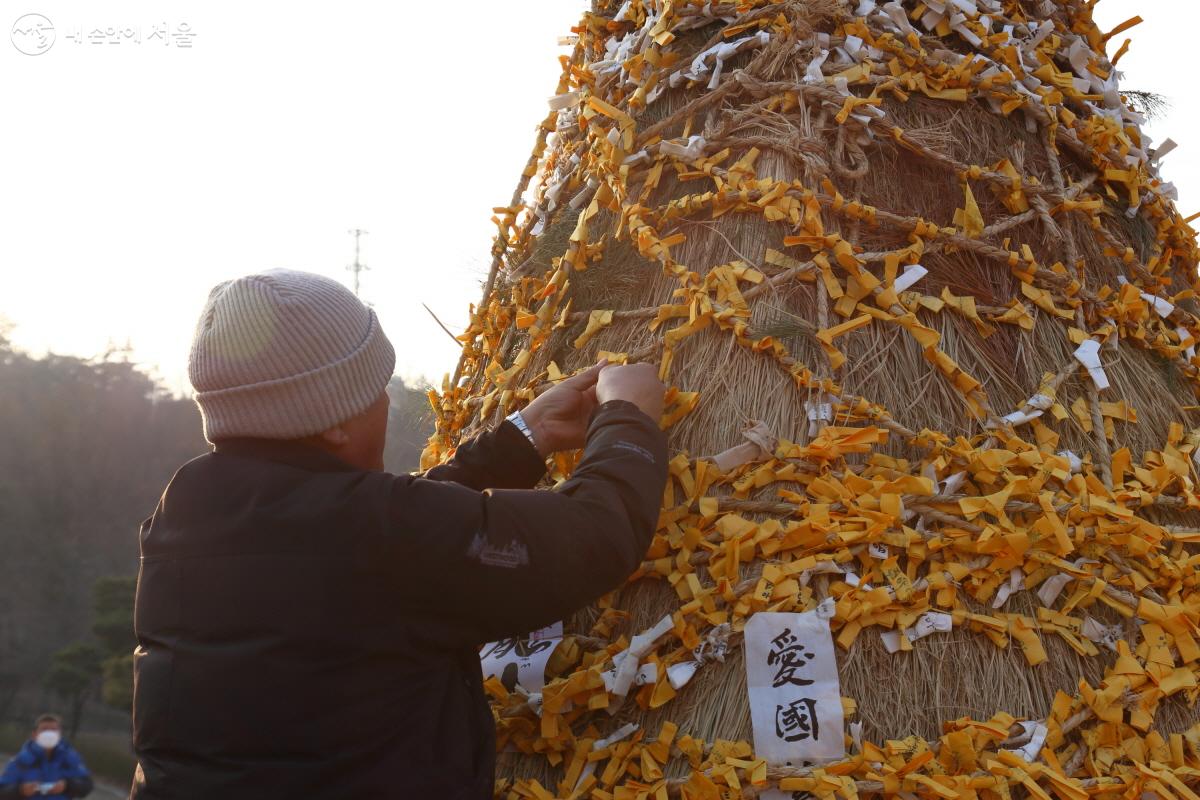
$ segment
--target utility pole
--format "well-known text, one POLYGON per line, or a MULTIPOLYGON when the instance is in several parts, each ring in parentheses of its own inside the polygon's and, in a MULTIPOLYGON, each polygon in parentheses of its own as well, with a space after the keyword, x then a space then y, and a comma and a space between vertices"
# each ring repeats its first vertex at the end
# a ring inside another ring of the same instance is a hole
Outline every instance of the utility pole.
POLYGON ((357 228, 347 231, 355 236, 355 254, 354 263, 346 268, 354 274, 353 285, 353 289, 356 296, 359 296, 360 282, 360 273, 370 268, 360 262, 360 237, 368 232, 357 228))

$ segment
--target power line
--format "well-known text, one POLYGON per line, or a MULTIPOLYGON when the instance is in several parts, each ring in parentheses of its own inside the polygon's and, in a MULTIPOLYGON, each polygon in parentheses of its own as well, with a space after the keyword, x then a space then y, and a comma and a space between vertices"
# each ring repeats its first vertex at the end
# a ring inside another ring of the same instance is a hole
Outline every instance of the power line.
POLYGON ((354 263, 346 268, 353 273, 353 289, 356 296, 359 296, 360 284, 360 273, 370 268, 360 262, 360 240, 361 236, 369 232, 358 228, 347 231, 355 236, 355 254, 354 263))

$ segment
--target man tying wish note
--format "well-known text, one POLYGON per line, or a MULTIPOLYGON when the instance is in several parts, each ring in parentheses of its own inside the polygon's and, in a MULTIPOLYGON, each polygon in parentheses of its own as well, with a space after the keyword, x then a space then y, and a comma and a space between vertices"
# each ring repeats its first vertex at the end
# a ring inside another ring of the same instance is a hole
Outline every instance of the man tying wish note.
POLYGON ((561 382, 494 429, 462 444, 450 461, 421 475, 388 475, 382 463, 394 352, 374 313, 338 283, 313 274, 276 269, 222 283, 212 291, 195 332, 188 370, 213 451, 180 467, 140 534, 141 562, 136 602, 134 741, 138 762, 131 798, 409 797, 488 798, 493 793, 494 735, 480 675, 479 645, 558 621, 619 584, 637 568, 651 540, 667 475, 666 440, 658 425, 665 391, 652 365, 597 365, 561 382), (552 452, 582 447, 583 456, 569 479, 549 491, 533 491, 552 452))

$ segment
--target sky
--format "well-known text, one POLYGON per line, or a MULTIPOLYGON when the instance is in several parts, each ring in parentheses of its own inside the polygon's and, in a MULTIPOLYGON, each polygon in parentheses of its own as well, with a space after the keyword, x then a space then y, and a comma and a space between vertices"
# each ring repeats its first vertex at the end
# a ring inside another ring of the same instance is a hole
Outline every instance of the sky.
MULTIPOLYGON (((20 51, 40 49, 31 36, 0 38, 0 101, 9 111, 0 144, 0 316, 14 324, 13 342, 29 351, 96 357, 114 346, 131 348, 129 358, 151 370, 173 391, 187 392, 186 358, 193 327, 211 285, 242 274, 279 266, 321 273, 351 284, 355 228, 363 230, 361 296, 373 305, 397 350, 397 372, 408 379, 440 379, 457 361, 458 348, 421 306, 424 302, 456 334, 464 328, 490 264, 492 207, 508 204, 560 74, 558 37, 567 33, 587 3, 583 0, 466 0, 457 4, 341 2, 337 7, 295 2, 22 0, 8 5, 0 23, 28 31, 32 13, 53 25, 53 43, 34 56, 20 51)), ((1155 91, 1172 105, 1146 129, 1156 142, 1171 136, 1181 147, 1164 159, 1164 176, 1179 186, 1181 212, 1200 212, 1200 114, 1193 105, 1189 37, 1200 23, 1200 5, 1171 0, 1101 0, 1095 15, 1105 31, 1137 13, 1147 21, 1111 43, 1132 35, 1132 49, 1120 63, 1124 88, 1155 91)))

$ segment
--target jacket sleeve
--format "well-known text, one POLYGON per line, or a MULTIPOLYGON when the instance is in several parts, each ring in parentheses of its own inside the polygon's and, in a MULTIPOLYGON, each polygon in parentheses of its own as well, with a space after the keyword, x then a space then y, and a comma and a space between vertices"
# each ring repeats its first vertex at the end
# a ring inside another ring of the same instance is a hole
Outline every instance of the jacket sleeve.
POLYGON ((656 423, 631 403, 613 400, 599 407, 592 417, 583 456, 569 480, 550 491, 496 489, 480 493, 458 485, 415 478, 398 479, 393 504, 393 516, 408 600, 429 616, 453 623, 477 645, 503 636, 522 634, 561 619, 620 584, 639 566, 656 528, 667 471, 666 437, 656 423))
MULTIPOLYGON (((7 791, 11 788, 18 788, 21 781, 21 767, 15 755, 7 763, 4 770, 0 775, 0 798, 5 797, 7 791)), ((16 792, 10 796, 17 797, 16 792)))
POLYGON ((527 489, 533 487, 545 473, 545 462, 535 448, 513 423, 506 420, 494 430, 485 432, 458 447, 454 455, 447 463, 428 470, 422 477, 435 481, 451 481, 478 491, 486 489, 527 489))
MULTIPOLYGON (((73 749, 67 753, 66 768, 62 773, 62 777, 67 781, 87 781, 91 784, 91 774, 83 763, 83 757, 79 755, 79 751, 73 749)), ((82 794, 72 795, 82 799, 82 794)), ((90 785, 87 792, 91 792, 90 785)))

